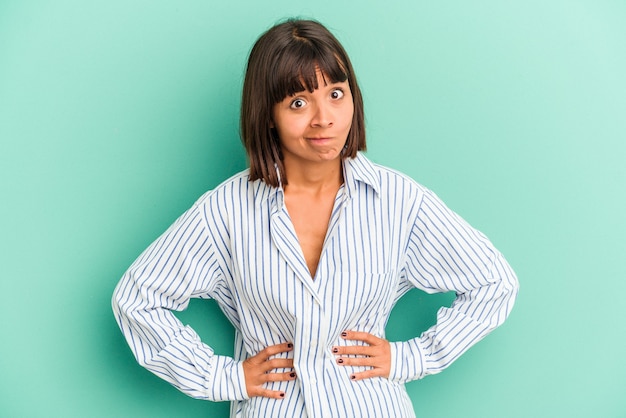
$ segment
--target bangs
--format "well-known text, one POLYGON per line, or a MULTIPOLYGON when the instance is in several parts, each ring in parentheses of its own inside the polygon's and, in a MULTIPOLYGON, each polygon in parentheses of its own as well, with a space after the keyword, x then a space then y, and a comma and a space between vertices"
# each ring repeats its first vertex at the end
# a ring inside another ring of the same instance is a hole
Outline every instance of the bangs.
POLYGON ((287 97, 306 90, 312 92, 319 87, 318 82, 317 72, 320 71, 325 84, 345 82, 349 77, 347 67, 336 51, 332 51, 327 45, 317 45, 305 39, 301 39, 282 51, 275 61, 270 79, 269 93, 273 104, 279 103, 287 97))

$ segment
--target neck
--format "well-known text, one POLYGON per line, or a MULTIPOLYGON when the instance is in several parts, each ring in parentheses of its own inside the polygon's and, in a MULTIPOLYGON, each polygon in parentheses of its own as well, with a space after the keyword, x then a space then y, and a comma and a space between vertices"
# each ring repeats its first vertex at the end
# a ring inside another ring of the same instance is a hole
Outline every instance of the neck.
POLYGON ((288 183, 285 187, 285 191, 292 190, 318 192, 330 189, 338 189, 343 182, 343 172, 341 159, 336 160, 329 161, 325 164, 303 164, 299 162, 296 164, 290 164, 289 161, 284 161, 285 171, 288 179, 288 183))

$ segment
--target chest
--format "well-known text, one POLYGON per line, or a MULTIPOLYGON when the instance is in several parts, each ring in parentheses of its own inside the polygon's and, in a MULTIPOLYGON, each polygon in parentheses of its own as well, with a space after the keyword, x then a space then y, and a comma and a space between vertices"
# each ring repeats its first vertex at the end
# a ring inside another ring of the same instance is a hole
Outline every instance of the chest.
POLYGON ((286 196, 285 201, 285 206, 295 235, 303 257, 312 278, 315 277, 318 266, 328 232, 328 227, 335 205, 340 205, 341 201, 337 199, 336 193, 328 193, 324 195, 314 196, 286 196))
POLYGON ((265 209, 249 212, 247 221, 234 223, 230 238, 233 244, 231 277, 244 306, 253 309, 267 310, 267 316, 280 311, 280 318, 301 318, 304 299, 326 307, 336 306, 339 311, 356 315, 363 307, 384 307, 395 297, 408 237, 408 225, 401 205, 395 205, 381 199, 345 197, 339 194, 332 206, 323 209, 301 208, 290 209, 287 205, 269 205, 265 209), (311 261, 315 262, 315 280, 311 280, 311 261), (311 243, 309 253, 306 246, 308 239, 311 243))

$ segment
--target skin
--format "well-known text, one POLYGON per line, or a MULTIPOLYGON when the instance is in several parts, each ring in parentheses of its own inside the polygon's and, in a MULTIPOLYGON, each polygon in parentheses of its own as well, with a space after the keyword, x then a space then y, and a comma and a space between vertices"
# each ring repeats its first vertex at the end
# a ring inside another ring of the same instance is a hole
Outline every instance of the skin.
POLYGON ((286 205, 312 278, 314 279, 336 194, 343 183, 342 174, 341 153, 350 130, 354 111, 353 101, 348 82, 326 84, 320 72, 318 72, 318 89, 311 92, 305 90, 276 104, 273 110, 273 123, 279 137, 285 170, 289 183, 284 187, 286 205))
MULTIPOLYGON (((284 191, 286 205, 313 281, 315 276, 336 195, 343 182, 341 152, 346 142, 354 112, 353 100, 348 82, 326 83, 322 73, 317 71, 318 88, 311 92, 305 90, 288 97, 274 106, 272 125, 278 132, 285 169, 289 182, 284 191)), ((349 376, 354 381, 375 377, 387 378, 390 372, 391 360, 391 349, 388 341, 365 332, 347 331, 341 334, 344 340, 363 341, 367 346, 334 346, 331 351, 337 356, 336 363, 340 366, 366 366, 365 370, 349 376)), ((293 350, 291 342, 268 347, 242 363, 249 397, 260 396, 277 399, 285 398, 284 392, 270 390, 264 387, 266 382, 293 380, 297 378, 292 359, 274 357, 293 350), (287 368, 288 372, 276 373, 271 371, 280 368, 287 368)))

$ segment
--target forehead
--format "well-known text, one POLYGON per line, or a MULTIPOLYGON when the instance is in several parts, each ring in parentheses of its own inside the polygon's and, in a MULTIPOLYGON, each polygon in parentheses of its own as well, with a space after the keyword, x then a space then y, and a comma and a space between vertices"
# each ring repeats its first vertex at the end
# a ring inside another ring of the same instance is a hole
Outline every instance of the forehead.
POLYGON ((274 69, 270 87, 272 102, 277 103, 287 97, 306 90, 310 92, 320 87, 321 81, 324 85, 346 81, 349 77, 346 65, 336 51, 304 50, 296 54, 284 55, 275 61, 274 69))

